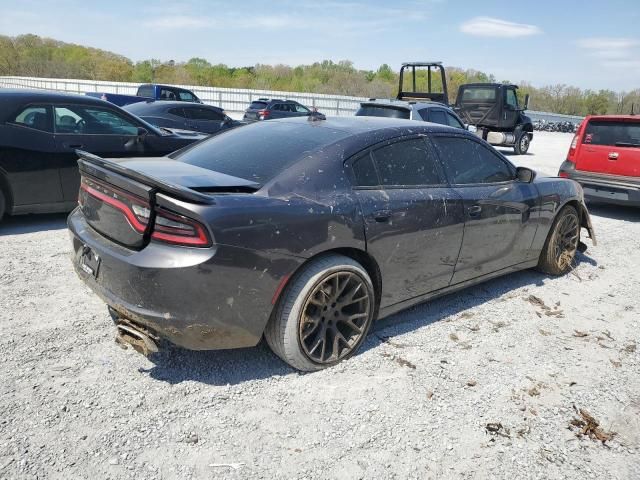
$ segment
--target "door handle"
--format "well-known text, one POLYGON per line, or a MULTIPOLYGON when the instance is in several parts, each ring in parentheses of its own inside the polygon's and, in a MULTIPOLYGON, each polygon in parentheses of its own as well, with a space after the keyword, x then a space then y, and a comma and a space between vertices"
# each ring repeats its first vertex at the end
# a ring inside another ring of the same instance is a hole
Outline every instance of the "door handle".
POLYGON ((380 223, 388 221, 391 217, 392 213, 390 210, 380 210, 373 213, 373 217, 376 222, 380 222, 380 223))
POLYGON ((482 209, 483 208, 479 205, 474 205, 468 208, 468 215, 471 217, 476 217, 480 216, 482 209))
POLYGON ((610 152, 608 155, 609 160, 617 160, 619 156, 620 155, 616 152, 610 152))
POLYGON ((71 149, 80 149, 84 147, 84 145, 82 144, 65 144, 64 146, 71 149))

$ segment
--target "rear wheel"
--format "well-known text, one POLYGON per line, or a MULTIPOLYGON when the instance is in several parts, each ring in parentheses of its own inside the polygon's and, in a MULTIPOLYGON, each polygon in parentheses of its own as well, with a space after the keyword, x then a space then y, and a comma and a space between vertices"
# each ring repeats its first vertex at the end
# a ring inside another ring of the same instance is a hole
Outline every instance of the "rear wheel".
POLYGON ((286 289, 265 331, 265 337, 272 350, 282 359, 294 368, 304 371, 314 371, 329 367, 352 356, 362 343, 372 323, 375 308, 375 294, 370 277, 362 266, 350 258, 340 255, 328 255, 312 261, 293 277, 286 289))
POLYGON ((540 256, 539 262, 537 268, 542 272, 553 275, 561 275, 566 273, 572 268, 572 264, 577 250, 580 238, 580 218, 576 209, 571 206, 566 206, 559 213, 554 221, 540 256))
POLYGON ((515 146, 514 144, 514 149, 515 153, 519 155, 523 155, 527 153, 530 146, 530 137, 528 132, 521 132, 521 133, 517 140, 515 146))

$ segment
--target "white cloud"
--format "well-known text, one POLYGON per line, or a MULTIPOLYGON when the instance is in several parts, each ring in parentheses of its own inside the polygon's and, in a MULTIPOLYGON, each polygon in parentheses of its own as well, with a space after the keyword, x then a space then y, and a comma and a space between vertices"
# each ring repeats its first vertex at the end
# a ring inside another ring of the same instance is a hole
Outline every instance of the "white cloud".
POLYGON ((640 41, 632 38, 618 38, 594 37, 577 40, 576 45, 585 51, 589 55, 603 59, 616 60, 628 59, 633 57, 637 57, 637 53, 634 48, 640 46, 640 41))
POLYGON ((542 33, 542 31, 538 26, 526 24, 521 24, 490 17, 476 17, 461 24, 459 29, 464 33, 476 36, 510 38, 534 35, 542 33))

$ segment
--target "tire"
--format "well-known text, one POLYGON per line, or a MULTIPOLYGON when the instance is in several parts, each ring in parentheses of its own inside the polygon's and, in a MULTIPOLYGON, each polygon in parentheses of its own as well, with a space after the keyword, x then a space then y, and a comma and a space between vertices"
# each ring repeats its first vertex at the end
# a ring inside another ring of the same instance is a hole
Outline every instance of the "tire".
POLYGON ((373 284, 365 269, 357 262, 346 256, 331 254, 312 260, 301 268, 287 285, 265 330, 265 339, 275 354, 295 369, 303 371, 317 371, 334 365, 352 356, 363 342, 373 321, 376 302, 373 284))
POLYGON ((518 155, 523 155, 527 153, 530 146, 530 139, 529 132, 521 132, 514 146, 514 152, 518 155))
POLYGON ((573 206, 565 206, 558 214, 554 220, 540 256, 537 268, 541 272, 552 275, 562 275, 571 270, 573 262, 580 240, 580 217, 578 212, 573 206))

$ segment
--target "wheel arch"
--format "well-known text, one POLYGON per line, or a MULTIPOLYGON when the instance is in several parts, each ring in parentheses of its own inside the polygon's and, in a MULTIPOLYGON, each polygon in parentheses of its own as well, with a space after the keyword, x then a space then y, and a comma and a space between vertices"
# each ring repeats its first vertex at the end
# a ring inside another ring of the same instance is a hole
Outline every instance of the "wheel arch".
POLYGON ((382 276, 377 261, 367 252, 358 248, 346 247, 341 247, 322 251, 308 258, 303 262, 289 275, 285 277, 283 284, 279 287, 274 296, 273 305, 274 305, 273 312, 276 311, 278 302, 280 302, 283 296, 282 294, 299 272, 308 264, 318 258, 332 254, 343 255, 359 263, 365 269, 371 280, 374 288, 375 298, 375 304, 374 319, 377 318, 381 299, 382 289, 382 276))
POLYGON ((0 168, 0 195, 3 195, 5 200, 5 214, 9 213, 13 206, 13 192, 9 183, 6 172, 0 168))

